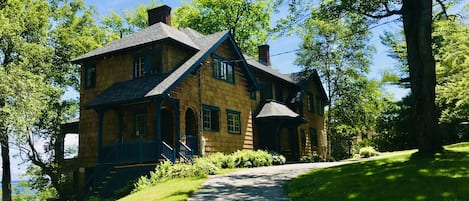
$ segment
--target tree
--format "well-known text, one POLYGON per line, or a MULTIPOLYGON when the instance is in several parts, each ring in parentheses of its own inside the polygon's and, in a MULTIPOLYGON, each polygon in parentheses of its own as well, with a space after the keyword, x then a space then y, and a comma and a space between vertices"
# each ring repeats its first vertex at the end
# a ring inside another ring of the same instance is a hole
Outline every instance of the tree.
POLYGON ((175 10, 175 19, 174 23, 176 27, 181 28, 189 27, 204 34, 210 34, 221 31, 227 30, 231 30, 237 43, 243 51, 249 55, 253 56, 257 56, 257 46, 261 45, 266 43, 271 28, 270 23, 271 15, 274 11, 276 6, 271 0, 260 0, 256 1, 250 0, 235 0, 231 1, 215 0, 196 0, 189 3, 182 3, 182 6, 175 10))
POLYGON ((154 8, 160 4, 156 1, 152 1, 151 3, 147 4, 140 4, 135 8, 126 9, 124 12, 124 18, 121 17, 117 12, 113 11, 102 19, 103 28, 110 34, 110 38, 115 39, 119 38, 121 36, 133 33, 148 26, 147 10, 154 8))
POLYGON ((434 31, 435 45, 439 48, 435 48, 435 56, 437 63, 436 67, 437 77, 437 85, 436 89, 437 97, 436 101, 441 110, 440 123, 448 123, 452 122, 458 124, 469 121, 469 80, 467 79, 469 76, 469 58, 466 56, 469 55, 469 45, 463 41, 469 41, 469 30, 467 22, 462 21, 459 17, 452 20, 443 19, 436 22, 434 31))
MULTIPOLYGON (((57 190, 59 199, 66 198, 66 194, 62 191, 61 183, 64 174, 60 170, 61 163, 51 159, 55 154, 46 154, 53 151, 57 137, 57 128, 66 117, 63 113, 70 107, 69 101, 60 99, 67 87, 78 88, 79 78, 78 67, 68 62, 73 58, 99 46, 108 41, 108 34, 100 29, 93 17, 94 11, 86 8, 82 0, 63 1, 59 0, 9 0, 1 4, 0 11, 0 74, 2 78, 0 82, 0 132, 2 148, 3 175, 2 180, 3 200, 11 200, 10 180, 9 143, 15 141, 25 159, 33 164, 30 168, 39 167, 44 184, 51 185, 57 190), (45 147, 46 153, 40 152, 32 139, 42 139, 50 142, 45 147)), ((37 190, 43 190, 39 185, 37 190)))
MULTIPOLYGON (((435 87, 436 83, 435 62, 432 52, 432 40, 431 36, 432 30, 432 20, 433 2, 430 0, 410 0, 392 1, 374 0, 370 1, 342 0, 333 0, 331 1, 322 1, 320 7, 321 13, 331 13, 331 16, 339 17, 345 12, 353 12, 365 16, 369 19, 374 21, 395 15, 402 17, 406 46, 407 60, 409 67, 411 91, 413 95, 414 99, 412 106, 415 113, 415 130, 419 137, 419 152, 425 154, 432 154, 442 150, 442 146, 437 117, 437 110, 435 102, 435 87)), ((437 15, 444 15, 446 10, 445 6, 441 0, 435 1, 442 7, 441 12, 437 15)))
MULTIPOLYGON (((441 13, 433 18, 432 46, 436 61, 436 73, 437 77, 436 94, 436 101, 439 111, 439 121, 443 135, 442 139, 444 143, 453 143, 459 141, 464 135, 464 123, 468 118, 469 105, 466 97, 468 97, 467 83, 464 78, 469 76, 465 56, 468 52, 467 45, 461 42, 466 40, 467 26, 467 22, 463 21, 460 15, 454 15, 441 13)), ((388 32, 382 38, 384 44, 390 48, 390 55, 394 58, 398 60, 398 68, 403 78, 401 80, 404 87, 409 87, 409 69, 406 59, 406 46, 402 32, 392 33, 388 32)), ((407 117, 408 115, 401 112, 395 113, 399 119, 409 119, 410 121, 415 118, 407 117)), ((389 132, 402 132, 402 128, 395 127, 396 131, 389 132)), ((402 101, 399 105, 411 103, 408 101, 402 101)), ((409 136, 414 136, 409 129, 409 136)), ((450 8, 451 4, 447 7, 450 8)), ((395 143, 401 143, 400 141, 395 143)))
POLYGON ((0 81, 0 129, 2 160, 3 167, 2 178, 2 200, 7 201, 11 200, 11 176, 10 167, 9 144, 12 137, 19 138, 27 130, 27 126, 36 120, 42 105, 43 89, 40 83, 46 78, 31 72, 40 68, 47 67, 48 63, 44 62, 50 60, 51 54, 51 50, 45 46, 45 40, 42 38, 46 32, 47 23, 48 9, 42 9, 48 5, 44 2, 34 2, 16 1, 12 0, 3 3, 0 8, 0 38, 0 74, 2 78, 0 81))
POLYGON ((374 130, 377 118, 383 106, 384 108, 382 99, 384 95, 381 90, 379 82, 367 79, 365 75, 368 71, 371 53, 373 52, 373 48, 368 45, 369 35, 368 27, 363 23, 364 17, 351 13, 346 14, 341 18, 331 19, 321 14, 318 9, 313 9, 311 16, 304 22, 299 31, 303 36, 303 42, 297 56, 296 63, 303 67, 306 72, 317 69, 321 76, 329 97, 330 101, 326 115, 326 121, 329 146, 329 154, 336 158, 344 158, 348 156, 348 151, 352 138, 363 132, 374 130))

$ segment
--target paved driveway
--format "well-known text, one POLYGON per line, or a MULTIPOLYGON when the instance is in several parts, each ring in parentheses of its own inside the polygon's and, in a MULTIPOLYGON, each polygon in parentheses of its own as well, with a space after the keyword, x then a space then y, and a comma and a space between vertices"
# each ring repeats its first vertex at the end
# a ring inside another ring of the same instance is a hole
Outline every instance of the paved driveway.
POLYGON ((337 166, 353 162, 351 161, 346 161, 344 162, 305 163, 297 164, 292 164, 277 166, 264 167, 247 169, 227 174, 221 175, 210 176, 208 180, 202 185, 201 189, 197 191, 188 199, 189 201, 208 200, 289 200, 283 190, 283 186, 285 182, 308 171, 313 169, 337 166))

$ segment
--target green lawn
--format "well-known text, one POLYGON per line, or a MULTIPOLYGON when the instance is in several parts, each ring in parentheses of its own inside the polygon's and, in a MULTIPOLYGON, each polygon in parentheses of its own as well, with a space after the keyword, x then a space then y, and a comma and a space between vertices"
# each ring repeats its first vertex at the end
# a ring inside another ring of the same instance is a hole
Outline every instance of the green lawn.
MULTIPOLYGON (((162 182, 155 186, 153 186, 129 195, 119 200, 120 201, 174 201, 187 200, 190 195, 194 192, 199 189, 202 184, 208 179, 206 178, 184 178, 182 179, 178 179, 170 180, 162 182)), ((237 168, 233 169, 222 169, 217 172, 217 174, 224 174, 236 171, 242 170, 244 168, 237 168)))
POLYGON ((469 143, 461 143, 453 145, 446 146, 446 151, 433 157, 417 157, 410 152, 401 152, 391 155, 389 158, 346 165, 339 167, 315 170, 299 177, 287 183, 285 187, 289 197, 294 200, 323 200, 332 201, 336 200, 383 201, 387 200, 392 201, 434 200, 437 201, 465 201, 469 200, 469 143))
POLYGON ((187 200, 190 194, 197 190, 203 182, 207 181, 207 178, 187 178, 183 179, 178 179, 166 181, 159 184, 131 194, 119 200, 120 201, 172 201, 187 200))

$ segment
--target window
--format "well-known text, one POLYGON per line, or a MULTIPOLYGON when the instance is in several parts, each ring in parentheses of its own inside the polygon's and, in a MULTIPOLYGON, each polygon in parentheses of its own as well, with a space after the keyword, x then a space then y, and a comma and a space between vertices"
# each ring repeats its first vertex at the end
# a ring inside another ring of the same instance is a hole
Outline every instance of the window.
POLYGON ((275 97, 277 98, 275 98, 277 101, 284 102, 283 87, 279 84, 281 83, 275 83, 275 97))
POLYGON ((300 130, 301 136, 301 143, 303 151, 306 152, 306 134, 304 129, 302 129, 300 130))
POLYGON ((96 84, 96 67, 93 65, 87 65, 89 66, 85 66, 84 71, 84 87, 85 89, 90 88, 94 88, 96 84))
POLYGON ((260 95, 261 100, 265 100, 274 98, 273 97, 272 90, 272 84, 271 82, 267 80, 263 80, 261 84, 261 88, 260 95))
POLYGON ((323 115, 324 113, 324 106, 322 101, 318 98, 317 99, 317 110, 319 115, 323 115))
POLYGON ((312 150, 317 148, 318 146, 318 142, 316 130, 315 128, 310 128, 310 134, 311 148, 312 150))
POLYGON ((307 108, 309 112, 314 112, 314 96, 312 94, 308 93, 307 96, 307 108))
POLYGON ((144 75, 145 73, 145 61, 144 63, 145 58, 143 56, 140 56, 136 57, 136 58, 134 62, 134 77, 140 77, 144 75))
POLYGON ((213 61, 213 76, 217 79, 226 81, 230 83, 234 83, 234 69, 233 65, 229 62, 218 57, 214 56, 213 61))
POLYGON ((228 133, 239 134, 241 133, 240 120, 240 112, 235 111, 231 110, 227 110, 227 119, 228 133))
POLYGON ((256 100, 256 90, 252 89, 250 92, 250 97, 252 100, 256 100))
POLYGON ((204 130, 209 131, 218 131, 219 129, 219 108, 217 107, 205 105, 203 105, 203 126, 204 130))
POLYGON ((135 133, 136 136, 144 136, 146 133, 146 113, 144 112, 138 112, 140 113, 136 113, 134 117, 135 133))
POLYGON ((147 51, 142 53, 135 56, 134 59, 133 70, 134 74, 134 78, 141 77, 147 75, 152 75, 164 73, 162 71, 162 67, 161 50, 159 49, 155 49, 157 50, 147 51))

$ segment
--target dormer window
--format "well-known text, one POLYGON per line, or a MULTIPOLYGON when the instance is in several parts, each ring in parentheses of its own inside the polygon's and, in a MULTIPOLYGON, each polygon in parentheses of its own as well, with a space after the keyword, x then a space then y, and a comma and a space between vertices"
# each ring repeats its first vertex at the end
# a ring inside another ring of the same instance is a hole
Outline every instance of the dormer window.
POLYGON ((147 75, 154 75, 163 73, 162 70, 162 63, 161 50, 159 49, 153 49, 134 56, 133 71, 133 76, 134 78, 141 77, 147 75))
POLYGON ((214 56, 213 61, 213 75, 216 79, 223 80, 230 83, 234 83, 234 73, 235 75, 234 67, 231 62, 216 56, 214 56))
POLYGON ((94 88, 96 84, 96 69, 95 65, 86 65, 84 68, 84 87, 85 89, 94 88))
POLYGON ((145 66, 144 58, 143 56, 139 56, 135 59, 134 68, 134 77, 140 77, 144 75, 145 74, 145 70, 144 66, 145 66))

